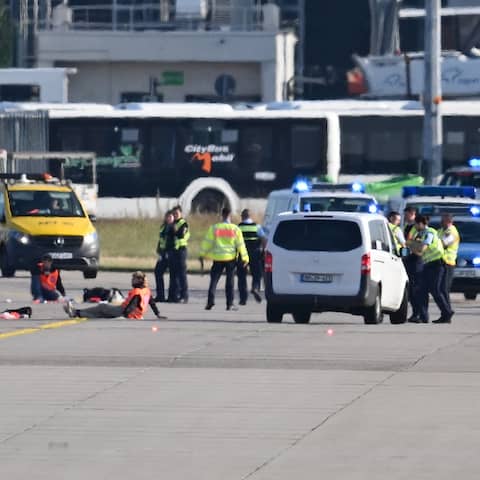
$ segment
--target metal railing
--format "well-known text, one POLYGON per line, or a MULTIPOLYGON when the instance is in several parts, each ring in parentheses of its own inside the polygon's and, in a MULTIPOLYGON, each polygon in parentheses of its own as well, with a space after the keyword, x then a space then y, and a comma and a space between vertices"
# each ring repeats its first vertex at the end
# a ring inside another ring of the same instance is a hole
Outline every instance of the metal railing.
MULTIPOLYGON (((251 31, 263 29, 263 17, 261 5, 244 6, 227 6, 211 3, 208 8, 199 8, 195 11, 186 11, 158 2, 154 3, 139 5, 122 5, 70 6, 59 15, 54 10, 49 18, 39 21, 38 30, 60 29, 65 30, 91 30, 134 31, 157 30, 163 31, 182 30, 220 30, 251 31)), ((198 1, 199 6, 203 2, 198 1)))

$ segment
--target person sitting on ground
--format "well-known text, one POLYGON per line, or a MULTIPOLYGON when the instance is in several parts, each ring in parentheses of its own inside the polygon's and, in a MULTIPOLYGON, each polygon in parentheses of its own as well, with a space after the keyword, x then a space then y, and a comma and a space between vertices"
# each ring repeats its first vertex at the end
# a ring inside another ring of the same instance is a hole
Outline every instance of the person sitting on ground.
POLYGON ((72 318, 82 317, 87 318, 114 318, 121 317, 138 320, 142 320, 149 305, 158 319, 166 319, 166 316, 161 316, 150 291, 145 273, 137 271, 132 274, 131 284, 132 288, 121 305, 114 305, 106 303, 100 303, 93 307, 82 309, 75 309, 72 301, 68 301, 64 306, 65 312, 72 318))
POLYGON ((65 295, 65 291, 59 270, 53 265, 53 259, 51 255, 46 254, 42 256, 41 261, 34 265, 31 270, 31 291, 34 303, 39 303, 49 301, 62 301, 65 295))

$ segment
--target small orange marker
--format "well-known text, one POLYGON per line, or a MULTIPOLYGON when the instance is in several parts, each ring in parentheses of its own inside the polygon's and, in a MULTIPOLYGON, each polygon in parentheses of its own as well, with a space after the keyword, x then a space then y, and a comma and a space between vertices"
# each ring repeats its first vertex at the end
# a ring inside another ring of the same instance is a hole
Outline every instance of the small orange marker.
POLYGON ((328 336, 332 336, 334 334, 334 330, 331 328, 327 329, 327 332, 326 332, 328 336))
POLYGON ((158 327, 156 326, 152 326, 152 332, 157 332, 158 331, 158 327))

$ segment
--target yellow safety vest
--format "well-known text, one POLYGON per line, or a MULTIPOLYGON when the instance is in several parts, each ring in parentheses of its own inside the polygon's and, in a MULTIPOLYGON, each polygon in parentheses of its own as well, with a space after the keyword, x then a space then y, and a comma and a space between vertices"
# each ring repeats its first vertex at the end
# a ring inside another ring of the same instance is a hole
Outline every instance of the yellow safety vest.
POLYGON ((438 235, 441 240, 445 236, 453 235, 455 239, 453 243, 444 248, 444 254, 443 259, 446 264, 453 266, 455 266, 459 247, 460 240, 460 236, 457 228, 453 224, 451 226, 445 229, 442 228, 438 230, 438 235))
POLYGON ((248 263, 249 259, 242 233, 236 224, 222 222, 212 225, 209 229, 201 245, 200 256, 209 258, 215 261, 228 261, 235 260, 239 254, 243 262, 248 263))
POLYGON ((400 229, 401 231, 400 227, 389 222, 388 225, 392 234, 394 241, 395 249, 397 253, 398 254, 399 254, 402 247, 402 246, 396 234, 400 229))
POLYGON ((431 227, 426 227, 424 234, 425 236, 429 231, 433 236, 433 240, 431 244, 427 246, 427 249, 423 252, 422 258, 425 264, 430 263, 434 261, 442 259, 444 254, 444 249, 442 243, 437 234, 436 230, 431 227))
MULTIPOLYGON (((179 238, 175 237, 175 241, 174 248, 178 250, 180 248, 189 246, 188 245, 188 241, 190 237, 190 232, 187 224, 187 228, 183 237, 179 238)), ((175 226, 177 230, 188 222, 183 218, 180 218, 180 219, 176 221, 175 226)))
POLYGON ((166 224, 162 224, 160 228, 159 235, 159 239, 157 244, 157 248, 156 250, 158 254, 160 254, 165 251, 166 245, 166 239, 164 233, 166 228, 166 224))

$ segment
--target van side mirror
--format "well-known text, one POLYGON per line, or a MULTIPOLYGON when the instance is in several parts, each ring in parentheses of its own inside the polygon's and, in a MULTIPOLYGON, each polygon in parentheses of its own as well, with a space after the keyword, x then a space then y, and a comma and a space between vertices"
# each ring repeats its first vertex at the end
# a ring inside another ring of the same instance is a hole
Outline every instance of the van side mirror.
POLYGON ((408 257, 409 256, 411 252, 409 248, 407 247, 403 247, 400 250, 400 254, 398 255, 402 258, 408 257))
POLYGON ((91 222, 94 223, 97 221, 97 218, 95 214, 89 214, 88 216, 91 222))

